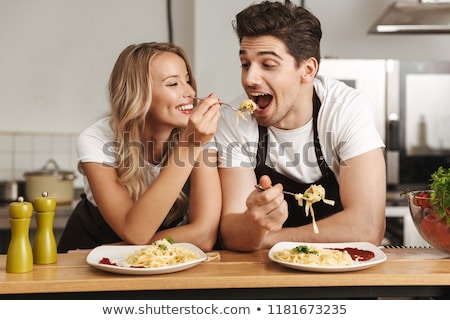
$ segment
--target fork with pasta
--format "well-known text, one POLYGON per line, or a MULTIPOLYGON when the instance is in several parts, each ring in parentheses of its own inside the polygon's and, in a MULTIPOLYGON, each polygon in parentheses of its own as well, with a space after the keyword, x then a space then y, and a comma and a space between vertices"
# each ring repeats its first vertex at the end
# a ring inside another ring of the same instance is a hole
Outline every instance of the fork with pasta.
MULTIPOLYGON (((312 205, 317 202, 322 201, 329 205, 334 206, 335 202, 334 200, 326 199, 325 196, 325 189, 322 187, 324 186, 312 184, 304 193, 294 193, 286 191, 282 192, 289 195, 294 196, 297 201, 299 206, 303 206, 305 201, 305 214, 307 217, 311 213, 313 227, 314 233, 318 234, 319 230, 315 218, 314 209, 312 205)), ((266 189, 260 185, 255 185, 256 189, 264 191, 266 189)))
MULTIPOLYGON (((241 102, 240 107, 236 107, 229 104, 228 103, 220 102, 221 105, 229 108, 234 111, 237 111, 236 118, 236 127, 239 123, 239 119, 244 119, 242 120, 248 121, 245 114, 252 115, 257 108, 257 107, 256 103, 252 100, 250 99, 246 99, 241 102)), ((195 106, 202 102, 204 99, 198 97, 194 97, 193 100, 194 106, 195 106)))
MULTIPOLYGON (((193 100, 194 107, 200 104, 204 99, 205 98, 194 97, 193 100)), ((237 107, 235 107, 227 103, 221 102, 220 103, 221 105, 230 108, 232 110, 237 111, 240 109, 237 107)))

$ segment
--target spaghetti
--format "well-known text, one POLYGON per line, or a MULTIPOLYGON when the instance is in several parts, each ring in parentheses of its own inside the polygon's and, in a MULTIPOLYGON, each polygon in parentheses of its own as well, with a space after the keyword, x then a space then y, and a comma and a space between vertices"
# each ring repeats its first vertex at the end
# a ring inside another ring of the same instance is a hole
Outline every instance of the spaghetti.
POLYGON ((149 268, 158 268, 171 266, 195 260, 200 258, 200 255, 189 248, 181 246, 176 246, 167 240, 165 239, 161 239, 148 246, 138 250, 126 257, 125 261, 123 262, 121 266, 126 267, 149 268))
POLYGON ((257 106, 255 102, 253 100, 249 99, 244 99, 240 105, 240 106, 236 116, 236 126, 238 125, 239 119, 240 118, 241 118, 246 121, 247 121, 246 116, 245 118, 245 113, 247 113, 251 115, 256 110, 257 106))
POLYGON ((299 206, 303 206, 303 201, 307 202, 305 203, 305 213, 307 217, 311 211, 312 222, 314 233, 318 234, 319 230, 315 218, 314 210, 312 205, 317 202, 322 201, 327 204, 334 206, 335 202, 334 200, 330 200, 325 198, 325 189, 322 187, 324 186, 312 184, 303 194, 299 193, 295 194, 294 196, 297 201, 299 206))
POLYGON ((279 261, 292 263, 299 264, 303 264, 319 266, 343 266, 352 265, 353 261, 351 255, 346 251, 332 249, 320 248, 312 246, 311 247, 305 246, 300 246, 290 249, 285 249, 273 253, 273 258, 279 261))

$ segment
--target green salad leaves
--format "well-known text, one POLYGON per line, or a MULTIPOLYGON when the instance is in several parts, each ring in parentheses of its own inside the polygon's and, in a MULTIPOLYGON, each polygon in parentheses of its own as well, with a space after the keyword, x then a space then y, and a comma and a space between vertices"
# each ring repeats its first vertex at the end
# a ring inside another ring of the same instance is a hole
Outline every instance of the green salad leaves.
POLYGON ((450 168, 445 168, 441 166, 431 176, 431 180, 430 187, 434 192, 430 196, 430 203, 432 204, 433 208, 439 215, 442 218, 446 217, 446 221, 448 226, 450 226, 450 168))

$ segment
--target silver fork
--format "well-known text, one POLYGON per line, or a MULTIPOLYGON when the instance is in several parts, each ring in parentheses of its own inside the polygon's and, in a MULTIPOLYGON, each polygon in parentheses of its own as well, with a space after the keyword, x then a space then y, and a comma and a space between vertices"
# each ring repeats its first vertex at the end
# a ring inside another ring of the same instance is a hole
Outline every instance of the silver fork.
MULTIPOLYGON (((194 97, 193 100, 194 107, 201 103, 204 99, 205 100, 204 98, 194 97)), ((227 103, 225 103, 221 101, 220 104, 223 106, 229 107, 231 109, 235 111, 237 111, 240 109, 237 107, 235 107, 227 103)))
MULTIPOLYGON (((289 195, 296 197, 297 196, 301 194, 296 194, 291 192, 285 191, 283 189, 283 193, 289 195)), ((265 188, 258 184, 254 186, 256 187, 255 188, 259 190, 263 191, 267 190, 265 188)))

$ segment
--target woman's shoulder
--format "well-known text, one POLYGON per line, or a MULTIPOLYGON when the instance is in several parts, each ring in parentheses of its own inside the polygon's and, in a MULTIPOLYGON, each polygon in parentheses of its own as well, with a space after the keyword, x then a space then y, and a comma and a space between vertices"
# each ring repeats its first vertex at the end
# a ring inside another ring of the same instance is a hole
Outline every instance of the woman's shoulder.
POLYGON ((103 162, 114 163, 115 159, 115 149, 114 134, 109 123, 109 117, 103 118, 97 121, 87 128, 78 136, 77 143, 77 151, 78 157, 81 162, 103 162))
POLYGON ((81 132, 78 138, 79 141, 83 141, 95 139, 104 142, 113 141, 114 137, 114 134, 111 127, 110 122, 110 117, 105 117, 98 120, 88 127, 81 132))

